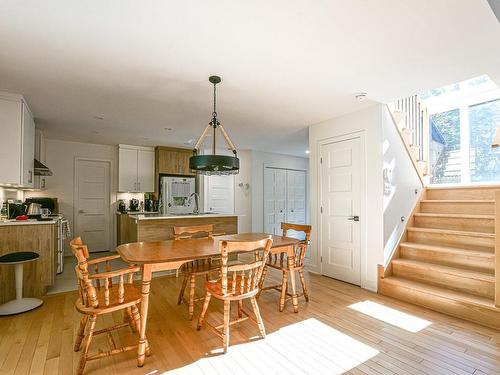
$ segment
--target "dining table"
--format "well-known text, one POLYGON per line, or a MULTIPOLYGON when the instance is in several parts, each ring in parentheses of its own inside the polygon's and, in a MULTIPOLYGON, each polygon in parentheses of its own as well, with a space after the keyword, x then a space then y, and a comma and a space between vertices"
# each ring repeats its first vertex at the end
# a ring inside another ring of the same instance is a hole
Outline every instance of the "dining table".
MULTIPOLYGON (((254 241, 269 237, 273 239, 271 254, 287 254, 287 263, 289 270, 293 308, 294 312, 298 312, 298 301, 296 287, 294 267, 295 263, 294 259, 295 247, 300 243, 299 239, 263 233, 242 233, 230 235, 217 236, 209 238, 196 238, 181 240, 174 240, 139 242, 123 244, 117 247, 117 252, 126 263, 140 266, 142 270, 141 291, 140 326, 137 365, 142 368, 145 361, 147 344, 146 331, 149 304, 150 286, 153 273, 168 270, 176 270, 183 264, 190 261, 215 257, 220 255, 219 241, 254 241)), ((280 312, 284 309, 280 303, 280 312)))

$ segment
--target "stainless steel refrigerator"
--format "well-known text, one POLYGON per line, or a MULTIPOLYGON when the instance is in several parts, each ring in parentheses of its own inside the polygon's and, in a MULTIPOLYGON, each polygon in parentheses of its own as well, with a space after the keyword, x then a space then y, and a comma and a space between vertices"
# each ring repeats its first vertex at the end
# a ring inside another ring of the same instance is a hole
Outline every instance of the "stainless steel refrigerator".
POLYGON ((191 195, 196 192, 196 181, 195 177, 179 177, 163 176, 160 180, 160 187, 162 208, 161 213, 166 214, 184 214, 193 212, 193 200, 190 202, 191 195))

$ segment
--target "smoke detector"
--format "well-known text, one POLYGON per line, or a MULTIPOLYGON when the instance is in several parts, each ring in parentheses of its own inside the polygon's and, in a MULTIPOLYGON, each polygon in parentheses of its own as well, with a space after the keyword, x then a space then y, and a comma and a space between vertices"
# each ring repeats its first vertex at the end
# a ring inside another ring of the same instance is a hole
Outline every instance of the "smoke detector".
POLYGON ((365 100, 367 96, 367 93, 365 92, 360 92, 355 94, 355 99, 360 102, 365 100))

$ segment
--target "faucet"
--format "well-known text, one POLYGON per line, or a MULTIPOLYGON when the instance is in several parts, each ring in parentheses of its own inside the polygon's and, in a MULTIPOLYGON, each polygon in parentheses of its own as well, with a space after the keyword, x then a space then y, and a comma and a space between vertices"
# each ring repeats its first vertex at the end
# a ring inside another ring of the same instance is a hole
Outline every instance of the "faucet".
POLYGON ((199 214, 199 201, 200 197, 198 193, 194 192, 189 197, 188 201, 188 205, 191 205, 193 196, 195 197, 195 205, 193 209, 193 213, 195 214, 199 214))

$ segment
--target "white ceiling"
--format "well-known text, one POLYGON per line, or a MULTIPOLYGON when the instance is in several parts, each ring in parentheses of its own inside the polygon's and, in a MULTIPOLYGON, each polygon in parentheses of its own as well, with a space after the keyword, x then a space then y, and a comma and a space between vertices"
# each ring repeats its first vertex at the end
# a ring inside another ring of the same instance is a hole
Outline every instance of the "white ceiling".
POLYGON ((182 145, 189 139, 197 137, 210 119, 212 98, 208 75, 219 74, 224 78, 219 90, 219 115, 238 148, 250 148, 304 156, 307 145, 307 126, 370 105, 370 100, 360 103, 352 95, 365 90, 371 100, 385 102, 426 89, 484 74, 500 78, 500 26, 486 0, 368 0, 196 1, 116 1, 86 0, 36 1, 0 0, 0 90, 23 94, 31 106, 37 121, 48 137, 109 144, 124 143, 151 145, 160 144, 182 145))

